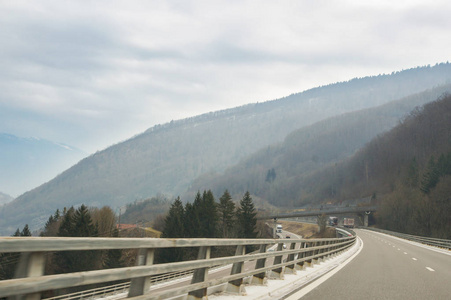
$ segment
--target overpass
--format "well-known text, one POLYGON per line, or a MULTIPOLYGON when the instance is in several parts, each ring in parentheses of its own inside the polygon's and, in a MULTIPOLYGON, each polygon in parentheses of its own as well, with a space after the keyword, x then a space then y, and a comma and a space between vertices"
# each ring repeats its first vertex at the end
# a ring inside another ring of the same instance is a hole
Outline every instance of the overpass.
POLYGON ((304 217, 319 216, 323 214, 328 215, 357 214, 364 216, 364 227, 368 226, 368 215, 373 212, 377 211, 378 206, 356 206, 354 207, 338 207, 322 209, 311 210, 299 211, 288 213, 271 214, 258 217, 260 219, 276 219, 289 218, 304 217))

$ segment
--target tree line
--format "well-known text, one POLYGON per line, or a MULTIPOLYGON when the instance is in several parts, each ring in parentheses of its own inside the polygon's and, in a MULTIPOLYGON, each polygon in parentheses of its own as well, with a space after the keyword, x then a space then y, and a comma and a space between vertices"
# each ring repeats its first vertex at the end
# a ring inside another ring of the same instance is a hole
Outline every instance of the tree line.
MULTIPOLYGON (((246 192, 237 206, 233 200, 227 189, 217 202, 210 189, 202 193, 198 192, 193 202, 182 203, 179 196, 173 201, 163 220, 163 237, 170 238, 230 238, 234 237, 253 238, 258 237, 258 232, 255 206, 249 192, 246 192)), ((107 206, 100 208, 81 206, 77 208, 64 208, 61 212, 58 208, 54 214, 50 215, 44 227, 39 235, 43 237, 115 237, 124 236, 124 232, 119 232, 117 228, 117 218, 113 210, 107 206)), ((101 251, 97 250, 89 251, 66 251, 46 253, 45 274, 47 275, 113 268, 134 265, 137 251, 113 249, 101 251)), ((17 266, 21 253, 1 253, 0 258, 0 280, 11 279, 17 266)), ((164 249, 156 252, 156 263, 169 261, 189 259, 196 256, 195 250, 164 249)), ((27 224, 22 231, 17 229, 13 236, 32 236, 27 224)), ((77 288, 57 292, 59 293, 76 292, 77 288)), ((217 249, 213 249, 212 255, 220 255, 217 249)), ((45 296, 54 296, 55 292, 48 292, 45 296)))
MULTIPOLYGON (((227 189, 219 199, 217 203, 211 190, 205 191, 201 194, 198 190, 193 203, 187 202, 184 206, 179 197, 173 202, 164 221, 163 237, 168 238, 255 238, 258 236, 257 223, 257 213, 252 199, 249 192, 245 193, 237 207, 227 189)), ((160 257, 162 261, 177 261, 192 258, 196 255, 192 250, 186 249, 165 249, 160 257)))

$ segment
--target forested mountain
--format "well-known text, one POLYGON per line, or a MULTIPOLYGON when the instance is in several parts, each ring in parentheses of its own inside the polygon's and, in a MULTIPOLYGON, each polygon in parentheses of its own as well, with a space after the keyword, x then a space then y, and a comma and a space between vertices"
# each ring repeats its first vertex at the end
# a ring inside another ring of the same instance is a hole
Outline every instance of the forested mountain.
POLYGON ((423 108, 415 110, 397 126, 387 133, 374 139, 350 159, 305 178, 298 184, 302 187, 300 201, 304 201, 303 193, 313 195, 319 199, 330 199, 339 200, 364 196, 371 196, 382 206, 377 215, 379 224, 389 229, 404 232, 450 239, 451 233, 451 95, 447 94, 434 102, 427 104, 423 108))
MULTIPOLYGON (((208 187, 217 195, 227 189, 233 194, 238 194, 248 190, 253 194, 265 199, 274 205, 292 207, 314 202, 339 199, 344 200, 354 197, 369 196, 365 193, 348 194, 337 190, 336 184, 325 184, 323 178, 311 177, 315 179, 304 182, 311 174, 328 166, 333 165, 349 157, 378 135, 393 128, 402 119, 416 107, 432 101, 447 92, 451 92, 451 83, 377 107, 349 113, 327 119, 290 133, 282 143, 269 146, 264 148, 222 173, 207 173, 196 179, 184 197, 190 199, 197 190, 202 190, 208 187)), ((334 167, 323 172, 333 174, 338 171, 334 167)))
POLYGON ((220 172, 252 153, 268 145, 283 141, 287 134, 295 130, 333 116, 379 105, 434 87, 451 82, 451 64, 447 63, 429 67, 421 67, 390 74, 356 79, 313 89, 277 100, 257 103, 156 126, 126 141, 108 148, 85 159, 47 183, 19 197, 0 211, 0 225, 3 230, 8 232, 25 223, 29 223, 32 228, 43 225, 46 217, 58 207, 84 204, 95 206, 109 205, 114 208, 139 199, 145 199, 162 192, 169 197, 180 194, 186 190, 198 176, 211 171, 220 172))
POLYGON ((19 195, 26 191, 36 187, 53 178, 57 175, 76 163, 88 154, 76 148, 42 139, 34 138, 22 138, 10 134, 0 133, 0 190, 11 195, 19 195))

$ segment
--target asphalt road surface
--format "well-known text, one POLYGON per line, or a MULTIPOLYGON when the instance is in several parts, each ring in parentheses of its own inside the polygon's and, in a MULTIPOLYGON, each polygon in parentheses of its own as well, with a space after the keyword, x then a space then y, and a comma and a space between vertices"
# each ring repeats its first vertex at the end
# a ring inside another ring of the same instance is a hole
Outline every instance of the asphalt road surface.
POLYGON ((405 241, 371 231, 355 229, 356 233, 363 240, 363 249, 353 260, 330 278, 302 297, 303 300, 316 299, 433 299, 451 299, 451 251, 434 251, 427 248, 417 246, 405 241))

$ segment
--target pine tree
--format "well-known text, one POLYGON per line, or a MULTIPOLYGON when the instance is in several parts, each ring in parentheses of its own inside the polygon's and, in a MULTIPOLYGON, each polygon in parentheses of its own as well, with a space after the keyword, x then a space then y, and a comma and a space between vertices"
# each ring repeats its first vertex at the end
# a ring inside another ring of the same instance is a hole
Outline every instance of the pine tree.
POLYGON ((198 215, 196 210, 194 207, 194 205, 188 202, 185 206, 184 225, 184 237, 189 238, 193 238, 200 237, 199 228, 200 228, 200 224, 198 215))
POLYGON ((26 224, 23 229, 21 233, 20 232, 20 236, 25 236, 23 237, 28 236, 26 237, 32 236, 31 232, 30 232, 28 224, 26 224))
POLYGON ((235 204, 232 200, 231 196, 227 190, 225 190, 224 194, 220 197, 219 201, 218 210, 220 217, 222 232, 222 238, 230 237, 234 226, 235 208, 235 204))
MULTIPOLYGON (((54 256, 54 265, 58 267, 56 271, 62 273, 86 271, 98 268, 101 263, 100 255, 100 251, 65 251, 61 252, 56 252, 54 256)), ((58 232, 58 236, 75 237, 92 237, 98 235, 92 222, 91 217, 87 207, 83 204, 75 211, 72 206, 64 215, 58 232)))
POLYGON ((248 191, 247 191, 244 196, 240 202, 240 205, 237 210, 238 224, 238 236, 242 238, 257 238, 256 225, 257 221, 256 216, 257 214, 254 206, 253 201, 248 191))
POLYGON ((75 212, 75 210, 73 206, 68 209, 67 211, 65 207, 65 212, 62 218, 61 224, 58 231, 57 236, 68 237, 73 236, 75 229, 75 225, 73 220, 73 216, 75 212))
POLYGON ((168 214, 165 220, 165 226, 162 237, 167 238, 184 238, 184 228, 183 224, 184 214, 184 210, 183 205, 179 196, 171 206, 168 214))
MULTIPOLYGON (((179 197, 177 197, 174 202, 171 206, 169 210, 168 214, 165 219, 165 224, 162 236, 164 238, 183 238, 185 233, 184 230, 184 210, 183 205, 179 197)), ((170 248, 166 249, 161 249, 159 252, 159 259, 163 262, 170 262, 179 261, 183 260, 184 253, 182 248, 170 248)))
POLYGON ((208 190, 203 193, 201 205, 198 208, 197 206, 201 232, 202 236, 200 237, 208 238, 212 238, 216 237, 217 231, 218 216, 216 204, 215 199, 211 190, 208 190))

